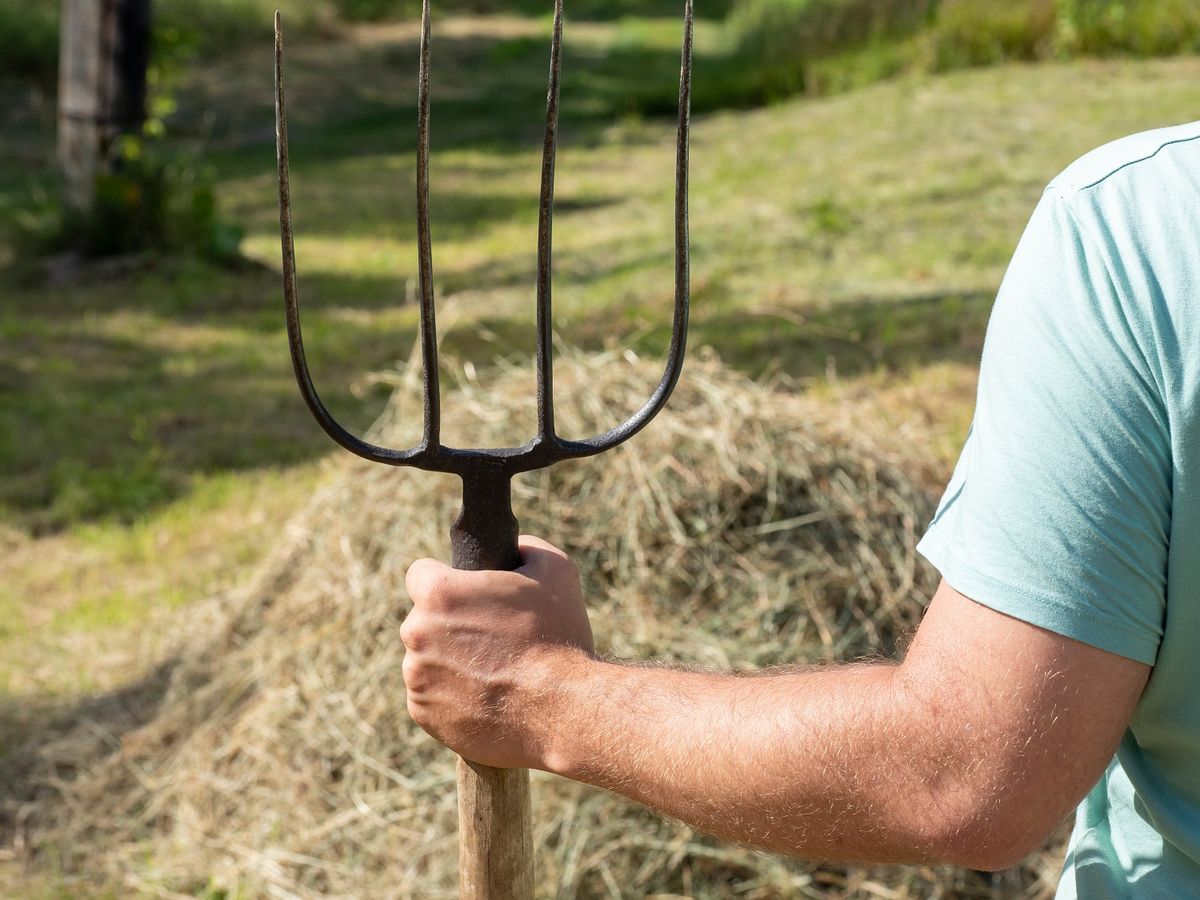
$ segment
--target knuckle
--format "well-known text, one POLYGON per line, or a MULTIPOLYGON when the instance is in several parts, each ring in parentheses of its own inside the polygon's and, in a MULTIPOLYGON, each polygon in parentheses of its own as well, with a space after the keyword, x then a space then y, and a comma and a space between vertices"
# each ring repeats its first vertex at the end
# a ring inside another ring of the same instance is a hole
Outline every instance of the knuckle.
POLYGON ((413 601, 430 609, 445 609, 453 605, 455 594, 454 580, 451 574, 445 571, 435 571, 424 578, 419 591, 419 596, 415 596, 413 601))
POLYGON ((409 566, 405 574, 405 582, 406 588, 410 594, 416 593, 427 569, 429 565, 430 561, 426 559, 418 559, 409 566))
POLYGON ((418 690, 421 682, 421 677, 425 670, 425 667, 414 653, 407 653, 400 665, 400 670, 404 677, 404 682, 408 687, 409 692, 418 690))
POLYGON ((428 645, 427 633, 423 626, 417 621, 415 616, 410 616, 402 625, 400 629, 400 637, 407 650, 411 652, 419 651, 428 645))
POLYGON ((417 661, 404 660, 402 671, 404 679, 404 688, 408 693, 408 703, 426 703, 430 698, 430 692, 433 687, 433 679, 428 668, 417 661))
POLYGON ((410 696, 407 705, 408 711, 411 718, 418 726, 427 731, 429 730, 429 721, 427 715, 427 710, 424 705, 410 696))
POLYGON ((437 600, 446 593, 450 570, 442 564, 434 560, 422 559, 413 563, 407 571, 405 580, 407 591, 417 606, 437 600))

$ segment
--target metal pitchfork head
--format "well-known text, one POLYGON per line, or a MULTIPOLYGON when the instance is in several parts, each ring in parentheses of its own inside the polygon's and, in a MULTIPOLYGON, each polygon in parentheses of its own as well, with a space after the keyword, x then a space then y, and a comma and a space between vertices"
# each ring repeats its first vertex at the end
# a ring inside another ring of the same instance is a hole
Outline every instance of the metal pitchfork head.
MULTIPOLYGON (((672 334, 664 375, 647 403, 628 420, 604 434, 585 440, 566 440, 556 433, 554 422, 551 299, 552 231, 555 162, 558 132, 563 16, 562 0, 555 2, 539 211, 536 304, 537 435, 522 447, 498 449, 462 449, 445 446, 441 441, 438 349, 436 336, 429 208, 429 149, 431 17, 429 0, 423 0, 418 97, 417 208, 421 355, 423 364, 424 428, 421 443, 405 451, 380 447, 352 435, 334 419, 315 390, 304 353, 297 298, 295 254, 291 214, 281 18, 276 12, 276 113, 280 214, 287 329, 294 370, 303 397, 320 426, 337 443, 358 456, 376 462, 458 475, 463 481, 463 507, 451 530, 453 567, 472 570, 510 570, 518 567, 517 524, 511 509, 511 478, 518 473, 544 468, 560 461, 598 455, 633 437, 663 409, 679 378, 684 361, 689 309, 688 198, 689 128, 693 32, 692 0, 685 0, 685 20, 679 94, 675 213, 675 292, 672 334)), ((527 781, 522 800, 520 784, 464 783, 464 770, 460 765, 460 815, 464 832, 460 858, 462 897, 524 896, 530 879, 527 781), (467 830, 490 830, 489 818, 501 826, 508 825, 474 840, 467 830), (482 816, 480 805, 492 809, 492 815, 482 816), (515 809, 524 802, 525 814, 515 809)), ((513 774, 466 764, 483 782, 513 774)))

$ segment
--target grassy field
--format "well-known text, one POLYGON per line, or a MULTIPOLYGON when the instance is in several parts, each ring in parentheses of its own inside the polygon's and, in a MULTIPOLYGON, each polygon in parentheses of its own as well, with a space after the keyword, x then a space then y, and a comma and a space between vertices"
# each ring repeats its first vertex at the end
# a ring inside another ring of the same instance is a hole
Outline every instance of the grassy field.
MULTIPOLYGON (((44 704, 121 682, 131 645, 151 652, 174 607, 232 588, 266 554, 284 522, 319 482, 331 449, 295 394, 283 335, 274 186, 270 46, 255 42, 247 51, 186 73, 173 129, 182 145, 204 145, 227 216, 245 227, 244 263, 234 267, 135 257, 81 267, 22 258, 11 241, 0 247, 0 581, 0 749, 25 733, 44 704)), ((692 197, 694 340, 748 373, 783 373, 819 397, 867 397, 903 441, 918 435, 949 465, 969 421, 976 363, 990 302, 1009 255, 1045 182, 1081 152, 1125 133, 1195 118, 1200 107, 1200 60, 1090 62, 1018 66, 901 79, 829 99, 790 102, 751 112, 719 110, 720 87, 704 67, 723 58, 722 29, 699 22, 692 197)), ((310 355, 321 391, 340 418, 362 429, 381 411, 388 395, 387 370, 406 364, 415 334, 412 159, 417 34, 410 24, 353 27, 337 40, 299 41, 290 55, 293 183, 302 297, 310 355)), ((661 116, 674 95, 680 24, 666 16, 568 23, 556 238, 556 323, 563 340, 588 348, 623 346, 650 357, 664 350, 671 293, 672 124, 661 116)), ((540 15, 440 19, 435 43, 433 220, 447 377, 531 353, 538 158, 549 25, 540 15)), ((0 86, 0 178, 0 226, 11 231, 37 197, 51 190, 51 100, 27 83, 0 86)), ((447 438, 469 443, 469 422, 447 438)))

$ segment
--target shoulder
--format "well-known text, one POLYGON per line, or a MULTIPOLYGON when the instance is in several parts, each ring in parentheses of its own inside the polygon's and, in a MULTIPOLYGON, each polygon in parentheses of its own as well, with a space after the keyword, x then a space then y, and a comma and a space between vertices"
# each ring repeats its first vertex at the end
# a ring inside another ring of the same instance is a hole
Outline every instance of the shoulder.
POLYGON ((1200 121, 1187 124, 1144 132, 1119 139, 1089 152, 1069 166, 1050 183, 1049 190, 1067 199, 1084 199, 1080 196, 1111 193, 1126 194, 1141 187, 1154 188, 1154 194, 1164 189, 1185 189, 1194 194, 1200 189, 1196 174, 1200 171, 1200 121))
POLYGON ((1200 274, 1200 122, 1135 134, 1098 148, 1071 164, 1048 186, 1032 240, 1068 247, 1081 256, 1094 255, 1101 259, 1125 305, 1149 315, 1172 311, 1194 315, 1194 291, 1191 287, 1200 274))

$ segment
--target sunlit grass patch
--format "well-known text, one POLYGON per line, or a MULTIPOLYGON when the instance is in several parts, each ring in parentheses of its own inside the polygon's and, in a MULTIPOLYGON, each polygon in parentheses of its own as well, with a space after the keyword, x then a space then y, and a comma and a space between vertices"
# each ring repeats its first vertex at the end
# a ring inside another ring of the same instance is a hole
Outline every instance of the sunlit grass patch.
POLYGON ((186 495, 131 524, 104 522, 80 525, 41 540, 14 539, 0 561, 0 622, 0 695, 36 697, 99 689, 118 682, 127 673, 106 663, 117 655, 138 656, 139 646, 152 651, 155 634, 162 632, 162 614, 197 598, 217 594, 240 583, 246 567, 256 564, 273 546, 280 528, 320 478, 319 466, 267 469, 251 474, 210 476, 193 479, 186 495))

